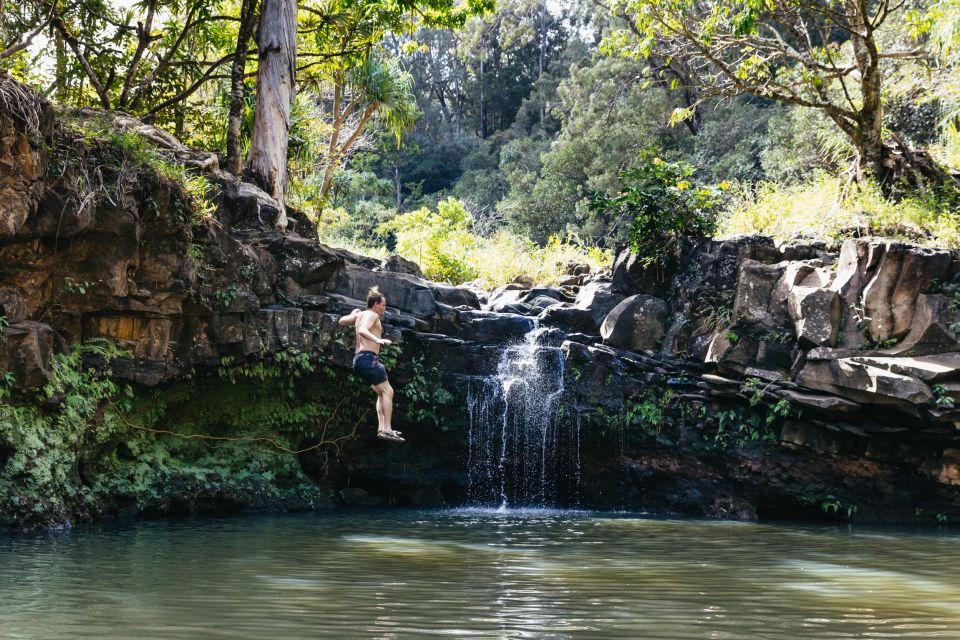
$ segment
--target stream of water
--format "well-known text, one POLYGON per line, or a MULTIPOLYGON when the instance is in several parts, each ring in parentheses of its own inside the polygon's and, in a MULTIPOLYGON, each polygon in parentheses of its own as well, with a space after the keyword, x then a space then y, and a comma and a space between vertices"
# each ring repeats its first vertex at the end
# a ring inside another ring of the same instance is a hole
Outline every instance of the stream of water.
POLYGON ((505 346, 495 375, 468 380, 467 389, 467 410, 470 430, 468 471, 470 504, 479 506, 531 507, 578 506, 580 474, 578 422, 572 429, 556 418, 564 395, 564 357, 560 349, 547 343, 548 329, 533 329, 522 342, 505 346))
POLYGON ((571 511, 454 510, 450 511, 380 511, 184 520, 84 527, 50 536, 0 536, 0 639, 96 638, 103 640, 167 638, 195 639, 400 638, 618 638, 762 638, 779 639, 896 638, 960 638, 960 539, 953 531, 922 531, 648 519, 571 511))

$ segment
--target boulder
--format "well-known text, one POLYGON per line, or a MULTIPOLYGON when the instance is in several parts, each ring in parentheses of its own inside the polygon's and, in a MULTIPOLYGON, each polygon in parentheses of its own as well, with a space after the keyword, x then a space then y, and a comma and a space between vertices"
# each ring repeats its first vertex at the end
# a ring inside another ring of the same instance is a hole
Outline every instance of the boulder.
POLYGON ((594 327, 592 332, 597 332, 605 317, 623 300, 624 296, 613 289, 612 283, 601 281, 592 281, 581 287, 575 299, 574 305, 576 309, 587 311, 593 321, 594 327))
MULTIPOLYGON (((830 287, 841 295, 846 331, 841 347, 860 348, 863 339, 860 329, 864 329, 872 342, 883 342, 891 339, 904 338, 910 333, 914 342, 919 341, 915 317, 923 317, 923 292, 936 280, 944 280, 949 274, 951 266, 950 252, 922 248, 878 238, 856 238, 845 241, 841 248, 836 275, 830 287)), ((940 336, 929 336, 923 342, 937 341, 940 336)), ((929 347, 920 347, 930 353, 929 347)))
POLYGON ((536 315, 542 311, 539 308, 535 308, 528 304, 520 302, 497 305, 497 312, 509 314, 528 315, 536 315))
MULTIPOLYGON (((322 293, 332 279, 343 271, 346 261, 341 254, 317 242, 292 233, 283 234, 271 230, 259 234, 258 240, 272 250, 273 255, 278 256, 277 269, 300 288, 311 294, 322 293)), ((365 271, 368 275, 374 272, 362 267, 351 265, 354 271, 365 271)), ((365 300, 366 294, 365 290, 362 296, 353 296, 365 300)), ((376 274, 384 278, 389 274, 376 274)), ((370 275, 367 280, 374 279, 370 275)), ((296 295, 291 291, 288 295, 296 295)))
POLYGON ((534 286, 534 282, 533 277, 525 274, 520 275, 516 276, 511 284, 516 285, 520 287, 525 289, 529 289, 534 286))
POLYGON ((548 286, 538 286, 533 288, 525 294, 521 301, 527 303, 532 303, 533 300, 544 297, 552 298, 554 301, 567 302, 572 300, 562 290, 556 287, 548 286))
POLYGON ((660 341, 664 333, 668 315, 668 307, 662 299, 647 295, 639 294, 628 297, 611 310, 602 323, 600 333, 606 343, 614 346, 632 351, 641 351, 654 348, 660 341))
POLYGON ((629 249, 624 249, 618 255, 613 265, 612 280, 612 289, 626 295, 641 293, 655 295, 661 293, 664 286, 664 282, 654 269, 645 268, 640 261, 640 257, 629 249))
POLYGON ((565 303, 559 302, 556 298, 545 296, 541 296, 534 298, 525 300, 523 304, 529 305, 532 311, 538 313, 548 308, 556 306, 562 307, 567 305, 565 303))
POLYGON ((811 348, 821 346, 835 347, 841 316, 841 301, 838 292, 829 289, 797 286, 790 290, 788 298, 788 313, 793 322, 795 334, 802 348, 811 348))
POLYGON ((395 254, 390 256, 381 263, 379 270, 397 273, 401 273, 414 276, 418 278, 425 279, 423 272, 417 263, 395 254))
POLYGON ((706 363, 717 363, 719 371, 732 371, 742 375, 751 367, 783 372, 789 371, 793 361, 792 345, 775 338, 770 338, 763 335, 757 336, 745 331, 731 330, 722 331, 715 336, 709 345, 705 359, 706 363))
POLYGON ((430 283, 410 275, 385 272, 375 272, 360 266, 343 263, 334 276, 334 283, 330 290, 336 293, 360 300, 365 300, 370 287, 377 286, 386 299, 388 305, 415 316, 423 318, 432 317, 437 311, 437 303, 430 283))
POLYGON ((770 264, 748 259, 741 263, 734 296, 733 311, 734 322, 738 324, 759 325, 771 329, 782 329, 790 324, 786 306, 786 292, 778 292, 778 286, 787 269, 788 262, 770 264))
POLYGON ((487 308, 492 311, 497 312, 501 311, 505 306, 518 303, 526 295, 527 289, 517 284, 509 284, 496 289, 488 296, 487 308))
POLYGON ((483 343, 505 343, 519 340, 534 328, 534 320, 523 316, 512 314, 499 314, 477 311, 464 311, 460 313, 461 326, 459 330, 459 337, 465 340, 483 343))
POLYGON ((565 274, 574 276, 589 275, 591 271, 590 265, 586 263, 579 263, 571 261, 567 263, 565 270, 565 274))
POLYGON ((239 343, 244 340, 244 316, 241 314, 226 314, 212 317, 207 333, 212 343, 225 345, 230 344, 239 343))
POLYGON ((230 227, 239 228, 272 228, 280 213, 280 204, 272 197, 254 184, 244 181, 226 190, 224 201, 230 227))
POLYGON ((480 302, 476 293, 468 288, 435 283, 431 283, 430 287, 436 301, 454 307, 468 307, 474 309, 480 309, 480 302))
POLYGON ((852 361, 887 370, 893 373, 919 379, 929 383, 956 377, 960 377, 960 352, 953 352, 917 357, 858 356, 850 357, 852 361))
POLYGON ((785 397, 793 403, 802 407, 806 407, 822 411, 829 412, 849 413, 858 411, 863 407, 859 403, 832 395, 828 395, 814 394, 785 389, 777 392, 781 397, 785 397))
POLYGON ((946 278, 951 262, 950 251, 918 247, 898 242, 875 240, 869 246, 868 263, 876 265, 875 273, 862 292, 864 311, 869 320, 867 324, 871 339, 878 342, 905 336, 911 329, 918 296, 935 281, 942 281, 946 278))
POLYGON ((902 341, 891 348, 885 350, 885 354, 903 356, 922 356, 941 353, 960 351, 960 342, 950 319, 953 315, 950 308, 952 303, 951 299, 941 294, 921 294, 917 297, 909 331, 902 341))
POLYGON ((833 258, 828 251, 825 242, 800 239, 795 239, 782 244, 778 248, 784 259, 792 261, 797 260, 820 259, 832 261, 833 258))
POLYGON ((288 307, 263 308, 252 315, 251 319, 263 342, 264 348, 268 351, 275 351, 291 345, 299 345, 301 336, 303 316, 303 310, 299 308, 288 307))
POLYGON ((824 360, 808 361, 797 377, 797 383, 804 388, 828 392, 863 404, 890 405, 930 405, 934 403, 934 398, 929 387, 919 380, 845 358, 837 360, 824 360))
POLYGON ((596 335, 599 329, 600 322, 595 320, 594 311, 559 305, 546 308, 539 317, 540 326, 551 327, 556 327, 565 331, 596 335))
POLYGON ((862 302, 861 298, 862 290, 872 276, 868 269, 867 261, 869 253, 867 239, 861 238, 847 239, 842 245, 837 262, 836 274, 829 288, 841 295, 841 310, 843 317, 841 323, 846 329, 841 340, 839 338, 839 346, 851 349, 858 349, 862 347, 863 338, 860 326, 863 320, 862 302))
POLYGON ((724 359, 732 350, 734 346, 734 342, 731 338, 730 332, 722 330, 712 336, 707 345, 703 359, 705 363, 717 363, 724 359))

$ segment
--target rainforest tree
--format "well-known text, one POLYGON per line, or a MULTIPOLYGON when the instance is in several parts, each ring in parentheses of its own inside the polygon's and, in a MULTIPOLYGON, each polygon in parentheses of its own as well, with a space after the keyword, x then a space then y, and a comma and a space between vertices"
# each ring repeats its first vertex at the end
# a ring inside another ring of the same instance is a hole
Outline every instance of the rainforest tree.
POLYGON ((678 121, 693 116, 692 108, 705 100, 750 95, 820 110, 846 134, 857 151, 859 171, 877 177, 883 177, 883 127, 884 73, 889 64, 926 55, 922 49, 885 40, 880 35, 885 26, 904 22, 906 3, 899 0, 877 0, 870 2, 847 0, 707 0, 626 0, 611 7, 629 21, 629 27, 609 36, 606 48, 651 60, 668 60, 685 71, 672 79, 675 86, 689 85, 699 96, 695 103, 676 112, 678 121))

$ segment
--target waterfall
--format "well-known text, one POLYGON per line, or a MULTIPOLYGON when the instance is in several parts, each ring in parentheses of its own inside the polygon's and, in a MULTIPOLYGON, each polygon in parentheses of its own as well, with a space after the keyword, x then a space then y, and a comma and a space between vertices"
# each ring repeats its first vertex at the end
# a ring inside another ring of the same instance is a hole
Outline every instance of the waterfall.
POLYGON ((559 347, 547 345, 548 329, 535 329, 526 334, 522 342, 505 346, 494 376, 471 378, 467 388, 467 406, 469 421, 469 499, 471 504, 481 506, 523 507, 576 506, 579 490, 579 420, 571 422, 564 409, 564 357, 559 347))

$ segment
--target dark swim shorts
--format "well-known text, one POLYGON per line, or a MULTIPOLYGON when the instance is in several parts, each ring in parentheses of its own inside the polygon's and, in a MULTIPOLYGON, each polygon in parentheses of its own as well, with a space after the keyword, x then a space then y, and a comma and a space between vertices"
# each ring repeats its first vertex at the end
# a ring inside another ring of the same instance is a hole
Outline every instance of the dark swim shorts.
POLYGON ((355 354, 353 361, 353 372, 357 375, 365 382, 372 385, 376 385, 388 380, 386 369, 380 361, 378 355, 370 351, 361 351, 355 354))

